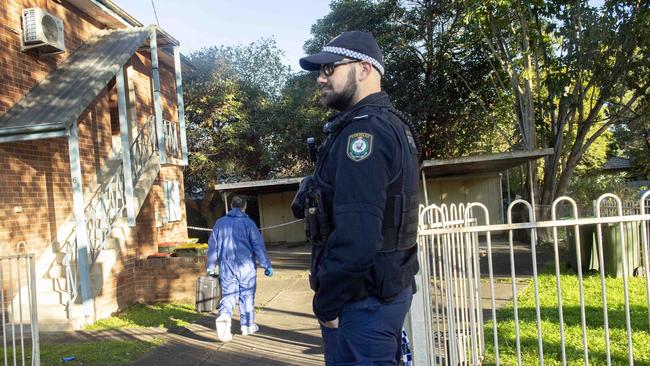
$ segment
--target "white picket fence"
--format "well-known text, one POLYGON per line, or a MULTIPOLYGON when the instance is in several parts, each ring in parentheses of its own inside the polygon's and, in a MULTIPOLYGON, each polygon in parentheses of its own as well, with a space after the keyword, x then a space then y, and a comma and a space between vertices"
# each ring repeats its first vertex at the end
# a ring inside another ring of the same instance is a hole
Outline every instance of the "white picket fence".
POLYGON ((579 217, 576 203, 569 197, 558 198, 552 203, 550 220, 535 221, 531 204, 523 200, 512 201, 507 210, 507 224, 491 224, 487 207, 480 203, 421 207, 418 249, 421 269, 416 279, 418 287, 407 323, 412 337, 414 365, 520 365, 545 364, 560 365, 575 364, 577 352, 586 366, 594 360, 596 364, 618 365, 623 364, 634 365, 636 349, 633 340, 633 330, 650 333, 650 276, 648 235, 649 231, 648 192, 638 202, 635 209, 627 208, 616 195, 606 194, 597 199, 595 217, 579 217), (522 339, 519 299, 525 287, 534 295, 535 340, 522 339), (627 350, 624 358, 612 356, 609 318, 624 313, 627 350), (645 303, 641 308, 647 315, 647 324, 632 324, 630 312, 630 282, 632 274, 645 277, 644 289, 639 289, 641 281, 635 279, 635 293, 645 292, 645 303), (566 309, 569 297, 571 302, 579 301, 581 343, 577 346, 572 340, 570 356, 567 350, 565 314, 577 309, 566 309), (555 277, 554 299, 540 299, 538 266, 553 266, 555 277), (607 285, 617 273, 623 287, 624 307, 608 308, 607 285), (600 308, 595 316, 592 308, 586 309, 584 287, 585 280, 600 282, 600 308), (581 257, 591 251, 580 250, 581 244, 568 251, 566 243, 594 243, 594 261, 581 257), (549 300, 553 301, 554 334, 545 333, 542 323, 549 322, 549 300), (561 287, 562 278, 568 273, 578 280, 574 288, 561 287), (561 205, 568 205, 572 216, 560 218, 556 215, 561 205), (526 222, 513 222, 513 214, 523 209, 526 222), (541 246, 538 238, 543 230, 551 245, 541 246), (573 261, 573 273, 563 270, 567 258, 573 261), (514 329, 505 329, 499 322, 514 322, 514 329), (527 234, 525 244, 514 238, 523 232, 527 234), (554 340, 554 347, 545 346, 545 337, 554 340), (590 354, 590 348, 603 348, 604 352, 590 354), (598 336, 587 329, 602 328, 598 336), (531 341, 537 343, 534 354, 530 350, 531 341), (522 351, 522 343, 529 344, 526 352, 522 351), (587 274, 590 265, 598 270, 587 274), (485 222, 479 222, 475 217, 485 218, 485 222), (504 353, 511 355, 505 362, 504 353), (619 268, 612 272, 613 264, 619 268))

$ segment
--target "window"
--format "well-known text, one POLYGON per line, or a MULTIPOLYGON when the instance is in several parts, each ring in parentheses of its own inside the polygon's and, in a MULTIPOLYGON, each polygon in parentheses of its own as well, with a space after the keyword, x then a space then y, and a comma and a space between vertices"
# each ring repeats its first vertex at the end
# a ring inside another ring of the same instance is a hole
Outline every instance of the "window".
POLYGON ((180 186, 179 182, 175 181, 163 181, 163 190, 165 206, 165 222, 169 222, 178 221, 182 220, 181 203, 180 186))

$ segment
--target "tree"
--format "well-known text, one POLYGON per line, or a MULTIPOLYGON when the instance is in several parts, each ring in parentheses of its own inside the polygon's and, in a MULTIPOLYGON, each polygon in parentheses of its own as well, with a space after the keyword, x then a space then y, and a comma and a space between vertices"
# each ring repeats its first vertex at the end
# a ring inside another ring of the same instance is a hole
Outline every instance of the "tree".
POLYGON ((633 175, 646 179, 650 179, 650 103, 645 97, 637 111, 638 115, 632 122, 619 125, 615 129, 616 140, 614 150, 619 154, 630 159, 634 168, 633 175))
POLYGON ((496 76, 507 75, 499 84, 509 99, 527 150, 540 146, 548 146, 554 148, 554 155, 545 162, 540 201, 547 206, 555 198, 565 194, 577 167, 590 147, 616 124, 633 122, 638 118, 640 106, 645 103, 650 79, 648 71, 649 13, 647 4, 637 1, 608 1, 600 8, 593 7, 587 1, 491 0, 469 2, 470 10, 467 22, 473 32, 479 35, 485 44, 484 51, 491 57, 496 76))
POLYGON ((203 188, 218 182, 227 182, 246 178, 259 179, 267 176, 275 167, 269 148, 268 138, 274 122, 274 104, 281 100, 281 91, 289 77, 289 68, 281 63, 282 54, 273 40, 261 40, 245 46, 204 48, 189 55, 190 61, 197 70, 185 77, 185 93, 190 161, 186 174, 191 181, 203 188))
POLYGON ((383 79, 383 87, 391 96, 397 108, 404 110, 412 117, 423 139, 425 157, 430 158, 462 155, 472 152, 502 150, 504 145, 509 146, 517 144, 512 138, 513 132, 500 117, 500 111, 490 107, 498 97, 498 90, 491 88, 489 80, 491 70, 488 60, 483 53, 478 52, 478 39, 464 31, 465 8, 462 2, 425 0, 413 1, 386 0, 382 1, 358 0, 335 0, 330 5, 330 12, 311 27, 313 38, 305 43, 305 50, 309 53, 316 52, 333 37, 346 30, 359 30, 372 32, 382 48, 387 71, 383 79))
POLYGON ((276 105, 282 100, 281 93, 290 75, 290 69, 281 62, 282 53, 273 40, 260 40, 245 46, 225 47, 210 47, 191 53, 188 58, 196 70, 184 76, 184 96, 186 105, 189 164, 185 171, 186 186, 191 191, 203 191, 205 198, 199 209, 208 220, 214 195, 213 186, 218 183, 246 180, 265 179, 278 169, 277 158, 273 138, 277 124, 276 105))
POLYGON ((277 168, 269 178, 304 176, 310 172, 313 168, 309 161, 306 141, 308 137, 317 137, 322 136, 322 127, 326 119, 332 112, 323 107, 319 101, 319 93, 314 78, 309 74, 302 73, 294 75, 288 80, 282 92, 282 98, 273 107, 274 115, 272 145, 273 154, 277 168))

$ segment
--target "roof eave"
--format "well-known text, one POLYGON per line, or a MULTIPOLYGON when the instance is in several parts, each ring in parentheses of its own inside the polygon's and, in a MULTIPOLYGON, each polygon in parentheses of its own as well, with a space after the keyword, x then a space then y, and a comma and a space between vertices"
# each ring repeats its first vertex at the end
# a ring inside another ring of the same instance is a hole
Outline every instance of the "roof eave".
POLYGON ((90 2, 101 9, 107 14, 111 16, 115 19, 121 23, 126 26, 135 27, 141 27, 144 25, 136 19, 118 6, 118 5, 109 0, 90 0, 90 2))
POLYGON ((34 126, 6 127, 0 129, 0 136, 16 135, 25 134, 31 134, 35 133, 56 131, 60 130, 64 130, 68 127, 66 124, 59 122, 53 122, 55 123, 41 124, 34 126))
POLYGON ((69 133, 67 128, 57 128, 59 129, 45 130, 36 132, 24 131, 20 131, 14 134, 4 133, 0 133, 0 144, 5 143, 38 140, 68 136, 69 133))
POLYGON ((457 158, 428 160, 423 163, 422 169, 427 177, 433 179, 455 177, 465 177, 477 175, 495 174, 523 164, 529 161, 533 161, 548 156, 553 155, 554 150, 551 148, 528 151, 519 151, 459 157, 457 158))

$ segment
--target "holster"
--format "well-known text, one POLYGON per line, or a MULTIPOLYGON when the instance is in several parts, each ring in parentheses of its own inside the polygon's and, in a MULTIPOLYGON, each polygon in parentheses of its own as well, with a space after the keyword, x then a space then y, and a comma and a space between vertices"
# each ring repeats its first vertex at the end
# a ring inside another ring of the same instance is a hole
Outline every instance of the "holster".
POLYGON ((313 176, 306 176, 301 182, 298 190, 292 201, 291 206, 292 212, 295 218, 300 219, 305 219, 305 211, 307 199, 307 194, 308 186, 310 182, 313 178, 313 176))
POLYGON ((330 233, 331 229, 331 222, 325 206, 325 202, 322 191, 316 183, 313 177, 309 176, 302 181, 291 206, 293 213, 296 218, 303 218, 305 225, 305 233, 307 238, 312 244, 319 245, 323 245, 330 233))

